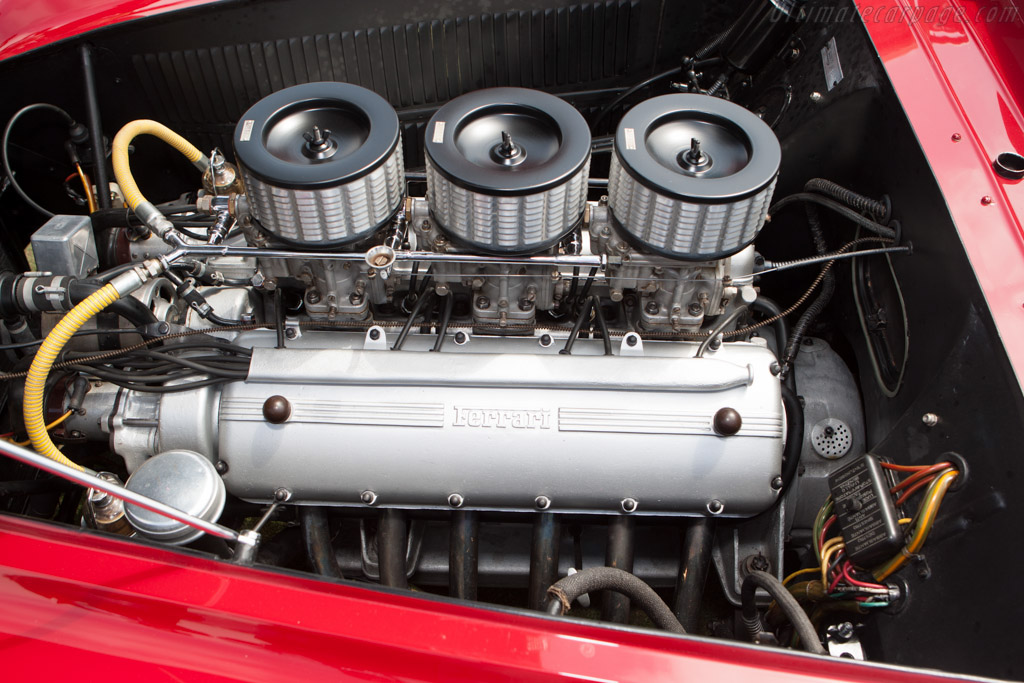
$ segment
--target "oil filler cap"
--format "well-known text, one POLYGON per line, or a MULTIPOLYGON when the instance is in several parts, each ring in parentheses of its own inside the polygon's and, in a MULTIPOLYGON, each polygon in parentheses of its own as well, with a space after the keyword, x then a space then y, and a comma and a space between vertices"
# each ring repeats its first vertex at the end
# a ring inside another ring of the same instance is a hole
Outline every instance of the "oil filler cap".
MULTIPOLYGON (((216 522, 223 510, 226 498, 225 486, 212 463, 199 453, 187 450, 171 450, 156 455, 146 461, 131 475, 126 484, 128 489, 210 522, 216 522)), ((174 545, 183 545, 198 539, 205 532, 133 504, 126 504, 125 514, 133 528, 140 534, 150 539, 174 545)))

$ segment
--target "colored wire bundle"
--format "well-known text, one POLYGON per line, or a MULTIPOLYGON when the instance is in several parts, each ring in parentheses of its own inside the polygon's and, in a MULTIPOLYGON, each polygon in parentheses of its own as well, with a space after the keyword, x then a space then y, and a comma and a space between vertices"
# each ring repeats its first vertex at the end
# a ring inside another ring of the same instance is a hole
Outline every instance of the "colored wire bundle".
POLYGON ((914 517, 899 519, 899 525, 909 527, 904 545, 898 554, 869 572, 855 566, 846 555, 845 541, 842 535, 832 531, 837 522, 834 502, 830 496, 820 509, 812 526, 812 540, 818 566, 799 570, 787 576, 784 582, 796 596, 808 599, 825 599, 854 600, 858 607, 883 607, 889 604, 889 588, 881 583, 920 551, 931 529, 944 496, 959 474, 949 461, 929 466, 908 466, 881 463, 882 467, 895 472, 908 473, 906 477, 891 487, 890 494, 899 495, 895 503, 899 508, 918 492, 925 491, 920 505, 914 517), (800 583, 793 583, 794 579, 810 574, 817 578, 800 583))

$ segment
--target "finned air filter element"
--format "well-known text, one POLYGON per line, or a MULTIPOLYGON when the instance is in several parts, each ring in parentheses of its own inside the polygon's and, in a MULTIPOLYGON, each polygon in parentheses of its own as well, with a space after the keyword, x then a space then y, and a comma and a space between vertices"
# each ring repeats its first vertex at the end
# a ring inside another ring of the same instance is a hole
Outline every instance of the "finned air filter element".
POLYGON ((764 223, 779 169, 782 148, 770 127, 745 108, 719 98, 694 94, 677 94, 648 99, 629 110, 618 126, 609 176, 608 197, 613 216, 631 241, 641 248, 670 257, 687 260, 710 260, 736 253, 754 240, 764 223))
POLYGON ((476 91, 457 98, 439 109, 428 124, 426 138, 427 199, 434 218, 453 241, 487 253, 536 253, 553 245, 566 235, 581 218, 586 201, 591 139, 587 123, 576 109, 557 97, 539 91, 516 88, 499 88, 476 91))
POLYGON ((386 100, 369 90, 347 83, 319 82, 286 88, 258 101, 244 116, 235 129, 234 145, 252 212, 269 236, 284 242, 317 249, 354 243, 369 236, 399 209, 404 192, 404 170, 398 116, 386 100))

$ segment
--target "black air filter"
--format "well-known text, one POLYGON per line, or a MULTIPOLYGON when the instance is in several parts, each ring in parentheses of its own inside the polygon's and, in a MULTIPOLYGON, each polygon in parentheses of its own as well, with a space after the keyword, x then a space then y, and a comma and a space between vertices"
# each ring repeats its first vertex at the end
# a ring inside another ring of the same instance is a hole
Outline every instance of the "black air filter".
POLYGON ((428 189, 427 198, 434 218, 451 238, 476 249, 494 253, 535 253, 555 244, 580 220, 586 203, 591 137, 586 122, 577 110, 557 97, 539 91, 517 88, 496 88, 469 93, 449 102, 434 115, 427 126, 426 159, 428 189))
POLYGON ((716 97, 693 94, 679 94, 652 98, 631 108, 622 119, 616 133, 608 187, 609 206, 615 219, 639 247, 674 258, 689 260, 710 260, 736 253, 753 241, 763 225, 779 171, 781 147, 769 125, 743 107, 716 97))
POLYGON ((266 231, 277 239, 303 246, 322 248, 353 243, 369 236, 398 210, 404 193, 404 172, 398 116, 386 100, 369 90, 348 83, 320 82, 286 88, 261 100, 248 110, 236 127, 234 141, 237 161, 242 173, 252 212, 266 231))

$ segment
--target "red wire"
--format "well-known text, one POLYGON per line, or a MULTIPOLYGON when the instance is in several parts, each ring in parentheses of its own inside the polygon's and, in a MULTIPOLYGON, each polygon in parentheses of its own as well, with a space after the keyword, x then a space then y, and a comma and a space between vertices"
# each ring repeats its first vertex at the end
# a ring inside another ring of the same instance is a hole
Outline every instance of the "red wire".
POLYGON ((869 583, 860 581, 852 577, 849 570, 853 568, 849 561, 847 561, 842 565, 841 572, 842 570, 842 575, 851 585, 869 588, 886 588, 880 584, 869 583))
POLYGON ((14 432, 9 432, 4 434, 0 434, 0 438, 10 438, 14 436, 14 432))
POLYGON ((909 488, 905 490, 897 500, 896 502, 896 506, 900 506, 909 499, 910 496, 933 481, 938 475, 932 475, 917 482, 909 488))
POLYGON ((942 462, 919 471, 903 480, 890 489, 891 493, 895 493, 930 475, 952 467, 949 462, 942 462))
POLYGON ((924 465, 920 466, 912 466, 898 465, 890 463, 881 462, 880 464, 883 468, 896 471, 907 472, 915 472, 928 468, 924 465))

